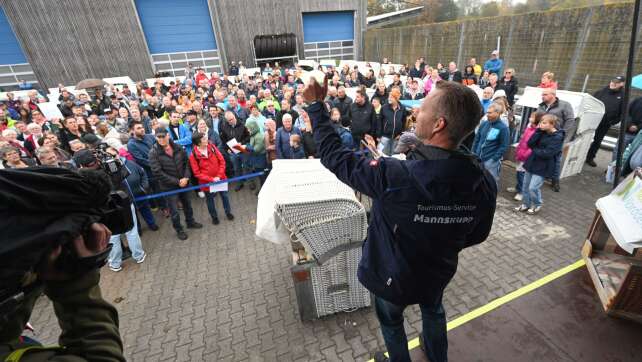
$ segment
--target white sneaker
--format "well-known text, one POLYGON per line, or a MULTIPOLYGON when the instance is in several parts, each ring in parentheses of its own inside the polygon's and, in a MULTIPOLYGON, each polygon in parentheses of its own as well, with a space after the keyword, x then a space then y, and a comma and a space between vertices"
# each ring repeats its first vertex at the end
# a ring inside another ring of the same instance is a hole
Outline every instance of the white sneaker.
POLYGON ((541 209, 542 208, 541 205, 539 206, 531 207, 531 208, 527 210, 527 212, 529 215, 533 215, 538 213, 541 209))
POLYGON ((516 195, 515 193, 514 200, 518 201, 522 201, 523 197, 524 196, 520 193, 517 193, 516 195))
POLYGON ((524 205, 521 205, 513 209, 517 212, 524 212, 530 209, 524 205))
POLYGON ((138 260, 136 260, 136 263, 139 264, 143 263, 146 257, 146 253, 144 253, 142 257, 138 260))
POLYGON ((113 266, 109 265, 109 269, 114 272, 120 272, 122 270, 122 266, 115 268, 117 267, 111 267, 113 266))
POLYGON ((199 198, 205 198, 205 195, 203 191, 199 191, 198 194, 199 198))
POLYGON ((517 191, 518 190, 514 187, 508 187, 506 190, 507 192, 512 193, 516 193, 517 191))

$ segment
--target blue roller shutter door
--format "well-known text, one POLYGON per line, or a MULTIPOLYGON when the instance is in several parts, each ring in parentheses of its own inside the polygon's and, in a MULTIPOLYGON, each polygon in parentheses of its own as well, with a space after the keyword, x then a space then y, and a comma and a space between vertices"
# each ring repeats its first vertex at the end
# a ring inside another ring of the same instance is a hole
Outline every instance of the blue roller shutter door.
POLYGON ((190 62, 195 67, 203 67, 207 72, 220 71, 220 60, 215 37, 212 26, 207 0, 135 0, 137 10, 152 58, 157 71, 167 71, 176 76, 183 75, 185 66, 190 62))
POLYGON ((354 59, 354 11, 341 11, 339 12, 323 12, 303 13, 303 33, 305 53, 305 59, 354 59))
POLYGON ((10 89, 15 88, 20 80, 24 80, 32 84, 37 82, 30 65, 29 65, 3 9, 0 6, 0 87, 10 89))

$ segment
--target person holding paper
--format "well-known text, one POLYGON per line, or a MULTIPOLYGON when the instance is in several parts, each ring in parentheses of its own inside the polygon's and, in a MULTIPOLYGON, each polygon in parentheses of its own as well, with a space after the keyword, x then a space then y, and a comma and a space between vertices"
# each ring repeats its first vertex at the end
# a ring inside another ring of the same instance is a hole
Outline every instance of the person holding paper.
MULTIPOLYGON (((225 174, 226 164, 224 158, 216 146, 210 142, 205 134, 196 131, 192 136, 193 151, 189 159, 189 161, 193 174, 200 184, 205 184, 228 179, 225 174)), ((220 195, 225 213, 228 220, 233 220, 234 216, 231 212, 230 202, 228 196, 228 183, 222 183, 215 185, 202 187, 201 190, 206 194, 206 202, 208 210, 212 219, 212 224, 217 225, 219 221, 215 205, 215 199, 216 193, 220 195)))
MULTIPOLYGON (((220 124, 220 135, 221 139, 226 145, 226 151, 228 154, 232 163, 234 171, 234 176, 241 176, 244 172, 243 168, 245 159, 245 155, 237 149, 232 150, 231 145, 243 145, 248 143, 250 138, 249 132, 246 128, 243 123, 238 120, 233 112, 229 111, 225 112, 225 121, 220 124)), ((235 191, 239 191, 244 185, 243 181, 240 181, 235 187, 235 191)))

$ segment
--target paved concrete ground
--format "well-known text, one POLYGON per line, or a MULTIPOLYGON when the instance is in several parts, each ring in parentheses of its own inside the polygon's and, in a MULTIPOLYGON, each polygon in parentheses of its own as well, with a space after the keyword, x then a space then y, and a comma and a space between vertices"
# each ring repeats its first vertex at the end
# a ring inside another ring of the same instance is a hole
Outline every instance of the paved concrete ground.
MULTIPOLYGON (((206 225, 204 229, 190 232, 189 240, 182 242, 175 239, 169 220, 162 220, 160 232, 145 231, 143 239, 148 258, 141 266, 127 260, 122 271, 116 274, 104 268, 101 284, 105 297, 119 308, 122 335, 128 360, 137 361, 336 361, 365 360, 376 350, 383 350, 384 346, 374 311, 370 308, 303 323, 299 320, 293 286, 288 270, 289 247, 253 239, 256 198, 249 190, 230 193, 236 220, 215 226, 210 224, 204 201, 196 198, 193 202, 198 220, 206 225)), ((491 237, 484 243, 461 253, 459 271, 445 292, 444 305, 450 320, 579 259, 581 246, 593 216, 595 200, 610 190, 602 179, 608 155, 602 150, 598 157, 599 168, 586 168, 582 175, 563 180, 561 193, 554 193, 545 184, 543 211, 534 217, 512 211, 517 204, 507 192, 501 191, 491 237)), ((59 329, 49 301, 41 297, 33 314, 32 322, 36 329, 36 338, 49 343, 55 342, 59 329)), ((410 338, 417 336, 422 327, 418 308, 412 307, 406 311, 407 320, 406 329, 410 338)), ((514 169, 503 167, 501 190, 514 184, 514 169)))

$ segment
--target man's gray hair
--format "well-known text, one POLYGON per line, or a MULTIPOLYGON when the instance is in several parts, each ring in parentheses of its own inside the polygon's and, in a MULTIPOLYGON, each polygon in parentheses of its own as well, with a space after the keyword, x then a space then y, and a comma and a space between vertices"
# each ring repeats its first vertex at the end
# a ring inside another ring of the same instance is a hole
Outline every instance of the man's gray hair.
POLYGON ((8 128, 3 131, 2 132, 2 136, 5 137, 9 135, 10 134, 16 134, 17 136, 17 131, 11 128, 8 128))

